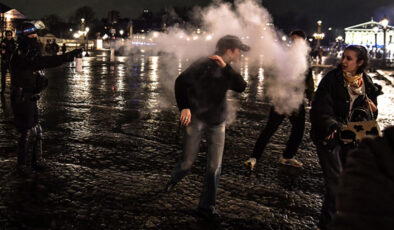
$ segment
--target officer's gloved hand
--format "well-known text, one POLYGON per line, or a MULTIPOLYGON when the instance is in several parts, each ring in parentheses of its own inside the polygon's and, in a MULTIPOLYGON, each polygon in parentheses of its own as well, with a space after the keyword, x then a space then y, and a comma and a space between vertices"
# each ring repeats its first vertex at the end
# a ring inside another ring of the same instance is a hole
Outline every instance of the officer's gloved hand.
POLYGON ((66 62, 70 62, 74 60, 74 58, 81 54, 82 54, 82 49, 75 49, 71 51, 66 53, 62 56, 64 56, 64 61, 66 62))

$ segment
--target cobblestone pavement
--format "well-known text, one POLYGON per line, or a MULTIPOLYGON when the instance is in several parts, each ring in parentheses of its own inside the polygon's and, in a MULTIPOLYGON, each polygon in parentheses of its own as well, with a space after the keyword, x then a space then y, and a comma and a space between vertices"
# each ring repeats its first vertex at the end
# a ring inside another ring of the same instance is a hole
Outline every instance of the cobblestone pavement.
MULTIPOLYGON (((40 101, 41 121, 44 131, 44 154, 51 168, 26 180, 15 173, 17 132, 13 129, 8 94, 0 112, 0 229, 197 229, 315 229, 323 195, 323 181, 314 146, 309 137, 310 123, 306 123, 306 133, 297 156, 304 164, 303 170, 293 169, 278 165, 278 159, 283 150, 290 129, 288 120, 284 122, 273 137, 254 173, 250 174, 241 163, 248 158, 261 127, 265 124, 269 106, 262 98, 263 90, 262 81, 257 77, 246 77, 249 84, 246 92, 232 99, 238 111, 236 120, 227 127, 223 167, 218 194, 217 207, 223 217, 221 223, 211 223, 199 218, 195 212, 201 191, 205 161, 206 141, 202 143, 200 152, 191 173, 169 193, 162 192, 173 168, 181 153, 181 132, 177 123, 178 114, 172 93, 167 90, 172 87, 173 79, 166 77, 166 67, 160 62, 160 58, 147 56, 119 57, 115 63, 108 63, 105 56, 84 58, 84 73, 78 73, 68 65, 47 71, 50 81, 49 88, 44 92, 40 101)), ((384 90, 391 92, 385 94, 383 99, 392 106, 394 93, 392 85, 385 85, 384 90)), ((379 121, 382 126, 393 124, 392 114, 387 112, 379 121)))

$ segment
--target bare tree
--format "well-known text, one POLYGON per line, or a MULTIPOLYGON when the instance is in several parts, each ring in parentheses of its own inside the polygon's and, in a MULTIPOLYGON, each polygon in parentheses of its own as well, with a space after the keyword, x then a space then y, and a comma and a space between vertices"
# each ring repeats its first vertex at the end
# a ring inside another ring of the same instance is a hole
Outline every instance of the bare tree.
POLYGON ((81 19, 84 18, 85 20, 85 24, 90 24, 95 22, 95 13, 93 9, 91 7, 87 6, 85 6, 78 8, 75 12, 75 13, 70 19, 71 22, 77 24, 81 23, 81 19))

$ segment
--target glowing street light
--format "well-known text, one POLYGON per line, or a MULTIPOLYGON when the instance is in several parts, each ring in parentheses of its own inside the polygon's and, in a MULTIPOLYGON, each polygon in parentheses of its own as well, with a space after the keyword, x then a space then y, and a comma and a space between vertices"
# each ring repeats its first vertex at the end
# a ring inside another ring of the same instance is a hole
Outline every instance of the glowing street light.
POLYGON ((380 24, 384 27, 382 28, 386 28, 386 30, 389 23, 389 21, 385 16, 380 22, 380 24))
POLYGON ((85 41, 87 33, 88 29, 89 30, 88 26, 86 29, 85 26, 85 19, 83 18, 81 18, 81 29, 77 32, 79 33, 79 37, 82 37, 82 45, 85 49, 85 41), (87 32, 86 30, 87 28, 87 32))
MULTIPOLYGON (((320 40, 324 39, 325 35, 324 33, 314 33, 313 36, 316 40, 320 40)), ((318 46, 320 46, 319 44, 318 46)))
POLYGON ((342 42, 343 41, 343 37, 342 36, 338 36, 337 38, 336 36, 336 42, 342 42))
POLYGON ((380 29, 376 26, 371 29, 373 30, 375 37, 375 48, 377 48, 377 34, 379 30, 380 29))
POLYGON ((381 26, 382 24, 383 30, 383 35, 384 39, 383 46, 384 46, 383 53, 383 66, 385 66, 386 62, 386 35, 387 27, 389 23, 389 21, 386 17, 386 15, 380 22, 381 26))
POLYGON ((322 22, 320 19, 318 22, 317 20, 318 29, 317 33, 314 33, 313 36, 317 41, 317 44, 316 45, 318 49, 320 46, 320 40, 324 39, 325 35, 325 34, 321 32, 321 28, 322 22))

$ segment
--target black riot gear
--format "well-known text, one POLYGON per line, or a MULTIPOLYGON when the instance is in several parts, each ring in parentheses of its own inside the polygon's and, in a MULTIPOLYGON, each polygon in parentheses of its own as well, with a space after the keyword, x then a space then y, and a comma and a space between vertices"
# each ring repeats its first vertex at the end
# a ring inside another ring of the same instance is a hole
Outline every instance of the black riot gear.
POLYGON ((11 103, 14 115, 14 122, 16 127, 21 134, 18 145, 18 168, 22 171, 31 171, 32 167, 39 168, 42 162, 42 130, 39 121, 39 115, 37 106, 37 102, 40 98, 39 94, 48 84, 48 80, 45 76, 42 70, 44 69, 58 66, 65 62, 72 61, 75 56, 83 51, 79 49, 62 55, 48 56, 42 56, 41 51, 41 45, 37 38, 37 27, 31 23, 24 23, 19 31, 18 46, 16 50, 13 54, 10 61, 11 79, 11 103))
POLYGON ((37 33, 39 27, 42 25, 45 27, 40 21, 37 21, 37 22, 33 24, 32 22, 26 22, 22 24, 20 29, 17 33, 21 35, 22 36, 26 36, 28 35, 37 33), (37 26, 38 25, 40 26, 37 26))
POLYGON ((4 38, 1 42, 1 91, 2 95, 5 91, 6 77, 7 70, 9 70, 10 58, 16 47, 16 43, 12 36, 12 31, 7 30, 9 31, 6 31, 6 38, 4 38))
POLYGON ((23 36, 18 43, 18 48, 19 52, 24 55, 28 58, 32 59, 36 57, 41 55, 42 45, 36 37, 31 38, 23 36))
MULTIPOLYGON (((12 80, 12 85, 15 87, 20 87, 37 94, 46 88, 48 84, 48 80, 43 72, 36 66, 32 66, 33 69, 27 69, 23 68, 13 69, 16 73, 13 75, 15 76, 12 80)), ((18 42, 18 47, 15 59, 19 57, 19 58, 23 58, 26 62, 30 62, 32 64, 42 57, 41 50, 42 50, 42 46, 38 39, 35 37, 22 36, 18 42)))

